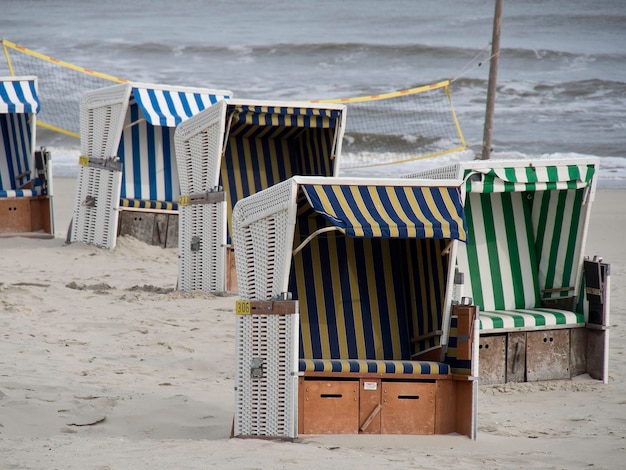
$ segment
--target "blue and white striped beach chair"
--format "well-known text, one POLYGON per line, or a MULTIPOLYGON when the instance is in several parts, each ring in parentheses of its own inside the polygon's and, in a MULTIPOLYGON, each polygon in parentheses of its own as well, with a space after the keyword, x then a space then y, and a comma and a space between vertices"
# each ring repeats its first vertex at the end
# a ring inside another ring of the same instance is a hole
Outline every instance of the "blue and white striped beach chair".
MULTIPOLYGON (((466 180, 465 210, 470 241, 459 249, 457 259, 458 269, 465 274, 465 292, 480 307, 481 361, 481 379, 485 382, 522 381, 567 378, 584 373, 606 381, 608 373, 608 308, 599 323, 590 317, 585 294, 590 289, 601 289, 584 282, 583 268, 593 270, 593 261, 584 261, 584 248, 597 175, 598 159, 584 159, 469 162, 410 176, 415 177, 460 177, 466 180)), ((602 289, 608 307, 608 279, 604 279, 602 289)), ((596 264, 596 269, 608 274, 608 267, 596 264)))
POLYGON ((0 236, 17 234, 50 237, 54 237, 54 230, 52 212, 52 185, 49 154, 43 150, 36 152, 36 114, 41 109, 37 91, 37 78, 32 76, 24 77, 0 77, 0 236))
POLYGON ((459 241, 467 241, 460 181, 425 181, 295 177, 237 202, 233 214, 233 232, 240 299, 237 305, 237 379, 234 435, 262 435, 294 437, 298 434, 323 433, 443 434, 455 432, 474 437, 475 387, 472 364, 473 320, 468 316, 475 307, 465 306, 463 315, 452 311, 454 256, 459 241), (252 374, 249 364, 261 364, 252 374))
POLYGON ((176 131, 176 143, 183 204, 179 221, 179 288, 184 291, 201 290, 216 292, 235 289, 234 269, 227 268, 231 233, 230 221, 233 208, 237 201, 296 175, 315 176, 333 176, 338 166, 345 123, 345 105, 243 100, 226 99, 179 125, 176 131))
MULTIPOLYGON (((146 240, 164 246, 172 246, 172 242, 167 243, 168 228, 159 230, 154 214, 177 215, 180 189, 173 134, 177 125, 221 100, 232 95, 229 91, 147 84, 131 82, 85 93, 81 100, 81 164, 71 237, 71 241, 82 241, 114 249, 118 228, 118 212, 131 213, 126 222, 139 222, 136 234, 146 230, 146 240)), ((176 233, 177 227, 176 220, 173 225, 176 233)))

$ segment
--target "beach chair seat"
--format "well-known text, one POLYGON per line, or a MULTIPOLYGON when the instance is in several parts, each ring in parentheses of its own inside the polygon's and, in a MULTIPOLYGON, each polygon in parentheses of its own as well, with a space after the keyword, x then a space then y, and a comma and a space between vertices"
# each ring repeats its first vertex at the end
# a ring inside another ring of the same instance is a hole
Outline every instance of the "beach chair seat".
POLYGON ((146 200, 140 199, 133 199, 121 197, 120 200, 120 209, 144 209, 148 210, 171 211, 178 211, 178 203, 171 201, 146 200))
POLYGON ((543 308, 537 308, 533 309, 523 309, 488 311, 480 311, 480 332, 485 333, 519 331, 533 331, 545 329, 571 328, 584 327, 586 323, 584 314, 566 310, 543 308))
POLYGON ((457 432, 473 437, 474 383, 472 372, 473 341, 478 331, 474 306, 460 306, 452 313, 453 277, 450 273, 458 240, 464 240, 466 232, 458 187, 423 187, 400 180, 384 180, 295 177, 238 201, 232 216, 240 297, 255 307, 238 307, 237 338, 238 364, 235 435, 294 436, 313 433, 389 433, 428 434, 457 432), (286 291, 296 300, 284 300, 286 291), (291 306, 288 312, 281 305, 291 306))
POLYGON ((446 375, 450 374, 450 365, 441 362, 427 361, 403 361, 369 360, 333 359, 299 359, 299 372, 344 372, 374 374, 400 374, 433 375, 446 375))

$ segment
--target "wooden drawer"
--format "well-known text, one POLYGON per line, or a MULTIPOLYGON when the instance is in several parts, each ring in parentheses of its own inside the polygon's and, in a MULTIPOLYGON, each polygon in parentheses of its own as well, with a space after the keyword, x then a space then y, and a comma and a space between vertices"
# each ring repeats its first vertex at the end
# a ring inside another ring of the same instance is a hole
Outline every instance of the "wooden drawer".
POLYGON ((383 381, 382 388, 381 434, 434 434, 435 426, 436 392, 437 388, 435 383, 397 382, 383 381))
POLYGON ((359 380, 306 380, 303 384, 303 434, 357 434, 359 430, 359 380))

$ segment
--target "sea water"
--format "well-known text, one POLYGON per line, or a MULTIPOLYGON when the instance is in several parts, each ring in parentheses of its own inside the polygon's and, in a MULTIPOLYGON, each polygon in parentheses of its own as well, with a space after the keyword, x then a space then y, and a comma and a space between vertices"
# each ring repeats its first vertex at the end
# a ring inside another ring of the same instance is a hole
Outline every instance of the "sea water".
MULTIPOLYGON (((55 58, 128 80, 232 90, 237 98, 289 100, 352 97, 393 91, 451 79, 451 98, 469 149, 460 154, 413 162, 411 169, 431 168, 481 153, 495 0, 306 0, 103 0, 96 2, 80 0, 0 0, 0 35, 6 39, 55 58)), ((504 2, 493 135, 493 158, 596 156, 601 158, 601 186, 626 187, 626 1, 620 0, 519 0, 504 2)), ((53 152, 56 175, 76 174, 79 142, 40 129, 37 145, 47 145, 53 152)), ((5 62, 0 59, 0 75, 9 75, 5 62)))

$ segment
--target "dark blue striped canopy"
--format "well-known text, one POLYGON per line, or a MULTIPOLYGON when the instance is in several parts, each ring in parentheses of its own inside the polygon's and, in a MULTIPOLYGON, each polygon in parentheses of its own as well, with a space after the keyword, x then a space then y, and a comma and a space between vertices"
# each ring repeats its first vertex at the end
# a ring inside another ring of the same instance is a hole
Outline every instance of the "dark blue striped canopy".
POLYGON ((367 185, 337 185, 305 184, 301 187, 311 207, 333 225, 348 236, 356 238, 426 238, 467 240, 467 229, 459 189, 455 187, 385 186, 367 185))

